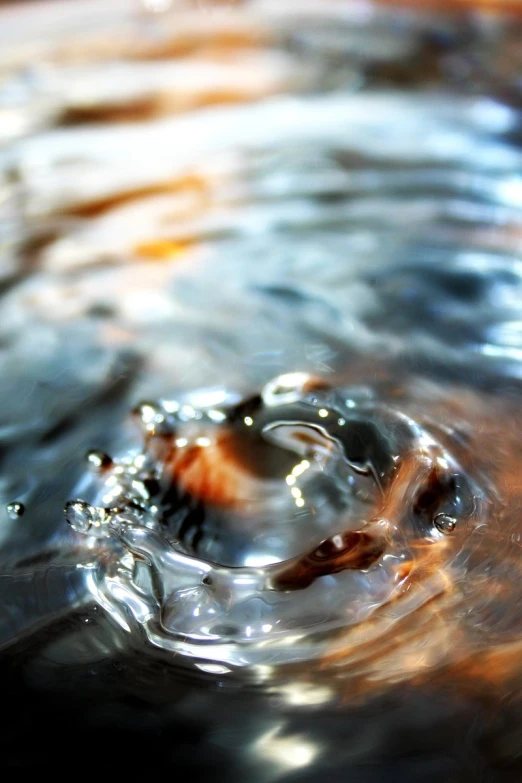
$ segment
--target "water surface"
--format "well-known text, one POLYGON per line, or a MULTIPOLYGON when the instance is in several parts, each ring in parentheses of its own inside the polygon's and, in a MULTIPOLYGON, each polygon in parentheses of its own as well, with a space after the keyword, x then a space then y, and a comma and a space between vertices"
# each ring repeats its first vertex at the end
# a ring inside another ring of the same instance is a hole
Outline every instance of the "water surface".
POLYGON ((6 764, 22 766, 95 751, 176 769, 207 779, 407 781, 518 780, 520 776, 520 515, 522 318, 520 91, 520 21, 483 12, 422 12, 357 3, 259 2, 176 5, 163 14, 129 2, 10 7, 0 13, 0 224, 2 252, 0 326, 0 494, 10 507, 1 524, 3 693, 10 719, 3 752, 6 764))

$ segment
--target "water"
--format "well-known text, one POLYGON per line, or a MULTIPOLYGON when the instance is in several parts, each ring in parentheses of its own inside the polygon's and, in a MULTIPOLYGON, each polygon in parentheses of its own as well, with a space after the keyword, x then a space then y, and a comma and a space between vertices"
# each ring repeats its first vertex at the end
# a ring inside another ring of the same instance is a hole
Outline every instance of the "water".
MULTIPOLYGON (((205 408, 189 401, 165 401, 161 406, 143 402, 136 411, 145 439, 144 450, 120 462, 96 459, 96 470, 105 462, 103 481, 98 481, 98 506, 79 500, 67 502, 64 516, 75 531, 110 541, 102 562, 92 566, 93 595, 126 631, 141 629, 153 645, 197 659, 246 669, 247 674, 284 664, 331 657, 333 649, 344 645, 351 676, 369 664, 358 640, 361 633, 386 649, 387 665, 379 660, 380 677, 389 665, 389 634, 406 633, 406 619, 426 604, 446 605, 449 582, 476 576, 473 568, 458 568, 463 552, 471 549, 469 538, 487 523, 487 495, 420 422, 373 399, 370 390, 331 388, 303 373, 291 373, 270 381, 256 397, 225 407, 218 402, 225 395, 211 394, 205 408), (349 649, 355 646, 357 664, 351 665, 349 649), (457 530, 461 528, 450 545, 446 537, 457 530)), ((463 655, 463 641, 455 652, 425 634, 423 655, 436 659, 463 655)), ((456 596, 450 601, 452 615, 462 600, 469 609, 469 597, 456 596)), ((395 677, 412 674, 409 662, 395 677)), ((285 670, 272 672, 286 679, 285 670)), ((476 644, 474 627, 468 629, 476 644)))
POLYGON ((8 514, 11 519, 16 519, 22 516, 25 511, 25 507, 20 503, 16 502, 12 502, 7 505, 6 509, 8 514))
POLYGON ((435 13, 379 9, 365 3, 251 3, 145 5, 92 2, 0 11, 0 178, 1 283, 0 488, 6 510, 0 532, 2 690, 10 727, 1 746, 6 765, 36 764, 54 747, 80 755, 88 746, 155 766, 181 769, 202 779, 409 781, 520 780, 520 481, 521 274, 520 21, 485 12, 435 13))

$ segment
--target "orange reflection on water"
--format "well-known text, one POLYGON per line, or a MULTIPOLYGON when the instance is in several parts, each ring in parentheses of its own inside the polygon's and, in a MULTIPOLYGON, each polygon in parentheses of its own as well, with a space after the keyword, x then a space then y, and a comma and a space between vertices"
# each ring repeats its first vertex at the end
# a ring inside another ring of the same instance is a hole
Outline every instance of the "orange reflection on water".
POLYGON ((177 240, 159 239, 141 243, 135 247, 136 256, 153 261, 172 260, 183 256, 187 250, 193 246, 193 242, 189 240, 177 240))

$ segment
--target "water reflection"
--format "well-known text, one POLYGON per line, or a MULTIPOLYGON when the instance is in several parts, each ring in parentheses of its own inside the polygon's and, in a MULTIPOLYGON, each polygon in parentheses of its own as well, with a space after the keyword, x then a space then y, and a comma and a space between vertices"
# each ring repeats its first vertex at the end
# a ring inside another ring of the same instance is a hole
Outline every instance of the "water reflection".
POLYGON ((165 765, 229 779, 458 780, 519 779, 520 413, 520 21, 476 10, 456 15, 380 8, 364 3, 224 3, 220 9, 184 3, 91 2, 2 10, 0 26, 0 286, 0 418, 1 498, 8 507, 0 528, 4 697, 12 719, 3 758, 25 763, 29 714, 34 754, 92 739, 99 750, 123 746, 165 765), (150 481, 157 466, 168 471, 167 491, 156 498, 150 481), (64 524, 60 510, 69 499, 68 515, 79 534, 64 524))

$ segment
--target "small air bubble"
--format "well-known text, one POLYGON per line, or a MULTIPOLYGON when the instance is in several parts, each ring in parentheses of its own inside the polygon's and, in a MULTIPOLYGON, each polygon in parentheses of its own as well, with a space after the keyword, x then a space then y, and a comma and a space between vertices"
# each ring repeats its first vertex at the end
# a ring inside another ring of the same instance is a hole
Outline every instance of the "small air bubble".
POLYGON ((435 527, 442 533, 447 534, 453 532, 456 526, 456 519, 453 517, 444 513, 440 513, 435 516, 434 523, 435 527))
POLYGON ((7 512, 9 517, 14 520, 21 517, 25 513, 25 508, 23 504, 19 502, 10 502, 6 507, 7 512))
POLYGON ((74 530, 81 533, 87 533, 93 524, 95 515, 95 510, 91 505, 84 501, 80 500, 74 500, 66 503, 64 510, 65 519, 74 530))

